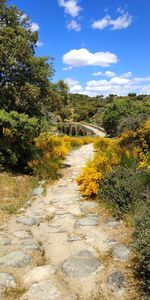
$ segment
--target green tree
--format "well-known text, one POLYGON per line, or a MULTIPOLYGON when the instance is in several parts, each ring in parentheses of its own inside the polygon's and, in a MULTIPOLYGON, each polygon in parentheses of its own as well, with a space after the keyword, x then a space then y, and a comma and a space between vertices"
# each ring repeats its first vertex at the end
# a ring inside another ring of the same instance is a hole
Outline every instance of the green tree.
POLYGON ((8 111, 15 110, 19 112, 24 112, 31 116, 35 115, 39 117, 44 115, 46 112, 45 107, 46 99, 49 88, 49 80, 53 74, 53 64, 51 58, 49 62, 47 57, 35 57, 35 49, 38 38, 38 32, 31 32, 31 21, 15 6, 8 7, 5 0, 2 0, 0 6, 0 78, 0 106, 8 111))
POLYGON ((113 100, 113 102, 107 105, 104 110, 102 117, 102 125, 110 135, 114 136, 121 132, 122 130, 126 130, 130 129, 134 130, 138 128, 145 119, 147 119, 150 113, 150 98, 148 95, 146 99, 146 97, 142 100, 137 97, 133 98, 134 97, 124 97, 118 98, 113 100))

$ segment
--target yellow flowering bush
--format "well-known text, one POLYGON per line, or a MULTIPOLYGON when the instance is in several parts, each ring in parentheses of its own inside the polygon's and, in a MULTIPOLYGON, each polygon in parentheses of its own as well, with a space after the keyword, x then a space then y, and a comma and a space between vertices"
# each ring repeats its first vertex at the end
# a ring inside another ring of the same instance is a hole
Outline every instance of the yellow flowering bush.
POLYGON ((44 178, 48 177, 55 178, 55 177, 60 166, 61 161, 65 158, 69 151, 69 147, 67 143, 66 143, 60 138, 56 136, 53 136, 48 133, 43 133, 35 140, 36 144, 36 148, 39 150, 40 154, 38 159, 36 160, 31 161, 28 163, 29 167, 33 169, 34 173, 40 177, 40 178, 44 178))
POLYGON ((128 157, 135 157, 139 163, 139 168, 143 168, 149 171, 150 171, 150 119, 148 119, 142 127, 138 130, 136 132, 130 131, 125 132, 121 134, 121 135, 118 139, 119 144, 122 150, 122 153, 128 153, 128 157))
POLYGON ((111 172, 112 168, 119 163, 120 159, 117 153, 119 150, 117 148, 117 142, 118 141, 109 139, 101 138, 96 138, 94 144, 94 146, 97 151, 93 160, 89 162, 85 168, 83 170, 77 179, 77 183, 80 185, 80 189, 83 195, 88 196, 93 196, 97 194, 99 190, 101 182, 104 177, 106 173, 111 172), (116 149, 118 150, 117 152, 116 149))
POLYGON ((83 170, 81 174, 77 179, 77 183, 80 185, 80 189, 85 196, 91 196, 97 194, 99 189, 99 184, 102 179, 102 175, 101 172, 98 172, 96 166, 95 168, 95 164, 93 162, 89 162, 88 164, 83 170))
MULTIPOLYGON (((29 162, 28 165, 38 177, 43 178, 55 178, 62 162, 72 148, 81 146, 85 143, 84 138, 72 137, 66 136, 60 137, 62 136, 54 136, 48 133, 42 133, 39 137, 35 139, 36 148, 38 149, 39 153, 37 159, 35 159, 29 162)), ((86 143, 88 142, 86 139, 86 143)))

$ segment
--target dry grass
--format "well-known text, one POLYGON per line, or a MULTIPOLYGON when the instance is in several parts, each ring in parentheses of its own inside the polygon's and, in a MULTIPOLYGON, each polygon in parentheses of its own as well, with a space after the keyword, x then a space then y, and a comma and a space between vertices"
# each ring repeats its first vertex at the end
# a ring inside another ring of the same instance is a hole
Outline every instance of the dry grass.
POLYGON ((29 199, 31 191, 33 187, 37 186, 37 181, 34 177, 25 175, 17 175, 9 173, 3 172, 4 173, 0 173, 0 217, 6 215, 6 216, 17 212, 17 210, 23 206, 25 202, 29 199))
POLYGON ((26 289, 24 288, 16 288, 12 289, 7 289, 5 293, 5 298, 8 300, 12 300, 14 299, 19 300, 22 295, 26 292, 26 289))

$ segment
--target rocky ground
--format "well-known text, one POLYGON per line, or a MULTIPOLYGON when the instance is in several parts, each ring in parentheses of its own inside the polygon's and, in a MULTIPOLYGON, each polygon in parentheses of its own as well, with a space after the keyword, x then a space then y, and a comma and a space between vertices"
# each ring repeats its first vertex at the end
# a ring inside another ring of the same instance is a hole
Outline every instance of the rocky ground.
POLYGON ((130 240, 131 230, 125 226, 123 222, 119 222, 108 216, 103 206, 98 203, 84 199, 81 195, 79 191, 75 180, 81 169, 85 164, 87 160, 91 159, 93 155, 93 145, 86 145, 70 153, 65 163, 67 167, 64 171, 64 176, 54 184, 48 188, 45 197, 43 193, 42 181, 40 187, 33 190, 32 195, 33 201, 29 201, 19 212, 19 214, 12 217, 8 224, 1 224, 0 231, 0 299, 41 300, 87 300, 96 299, 110 300, 122 299, 120 300, 138 299, 136 292, 136 286, 132 276, 132 270, 131 265, 132 253, 129 244, 130 240))

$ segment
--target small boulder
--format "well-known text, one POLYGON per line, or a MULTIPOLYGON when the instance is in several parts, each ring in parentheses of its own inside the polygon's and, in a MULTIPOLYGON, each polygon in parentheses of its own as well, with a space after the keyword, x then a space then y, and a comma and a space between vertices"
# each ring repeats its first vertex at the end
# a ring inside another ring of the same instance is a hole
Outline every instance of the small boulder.
POLYGON ((27 254, 23 252, 19 251, 14 251, 2 257, 0 257, 0 265, 11 266, 11 267, 20 268, 26 267, 29 263, 30 265, 31 258, 32 257, 27 254))
POLYGON ((25 225, 31 226, 36 225, 39 223, 39 220, 35 218, 28 216, 21 216, 17 218, 16 221, 17 223, 21 223, 25 225))
POLYGON ((16 286, 16 284, 14 276, 12 274, 4 272, 0 272, 0 290, 4 290, 8 288, 15 288, 16 286))
POLYGON ((25 285, 30 285, 34 283, 49 279, 50 276, 55 274, 55 271, 53 267, 48 265, 46 267, 45 265, 43 266, 36 267, 32 269, 23 277, 23 282, 24 280, 25 285))
POLYGON ((22 249, 37 251, 41 251, 41 248, 39 244, 35 241, 31 239, 27 240, 21 243, 21 246, 24 248, 22 249))
POLYGON ((119 244, 121 245, 117 245, 113 248, 112 253, 113 257, 118 260, 123 261, 127 261, 129 257, 130 253, 130 250, 125 245, 119 244))
POLYGON ((81 226, 97 226, 99 225, 98 216, 96 215, 97 216, 93 215, 89 215, 86 217, 84 217, 80 219, 77 221, 76 220, 75 227, 76 228, 77 228, 81 226))
POLYGON ((26 231, 20 230, 19 231, 15 231, 13 234, 14 236, 20 239, 28 239, 33 237, 26 231))
POLYGON ((41 185, 40 187, 36 188, 33 189, 31 193, 32 196, 42 196, 44 193, 44 189, 41 185))
POLYGON ((83 250, 76 253, 62 264, 62 270, 67 276, 77 278, 85 278, 89 276, 94 272, 98 269, 97 268, 101 266, 101 264, 96 258, 91 251, 85 250, 83 250))
POLYGON ((120 222, 113 219, 106 219, 105 223, 107 227, 114 228, 118 228, 120 226, 120 222))
POLYGON ((10 245, 11 244, 11 240, 3 233, 0 233, 0 245, 10 245))
POLYGON ((113 290, 118 290, 122 288, 123 288, 124 280, 124 276, 121 272, 117 271, 112 272, 108 277, 107 282, 108 287, 113 290))
POLYGON ((44 280, 46 281, 41 281, 37 283, 32 284, 30 288, 21 299, 22 300, 61 300, 62 298, 59 290, 52 284, 50 280, 44 280))

